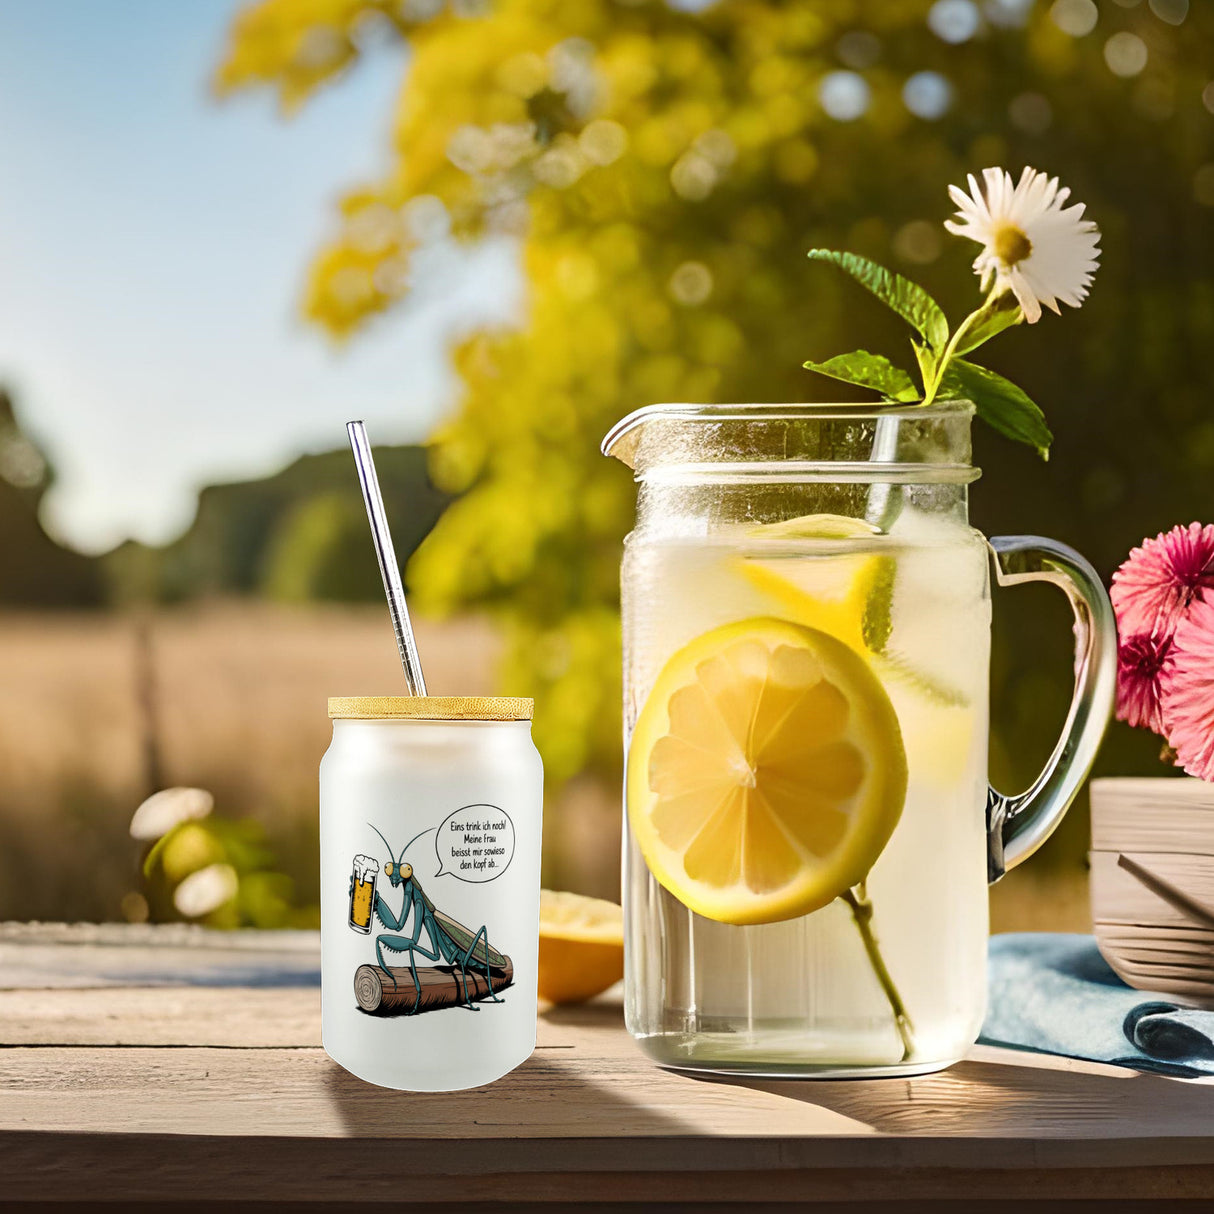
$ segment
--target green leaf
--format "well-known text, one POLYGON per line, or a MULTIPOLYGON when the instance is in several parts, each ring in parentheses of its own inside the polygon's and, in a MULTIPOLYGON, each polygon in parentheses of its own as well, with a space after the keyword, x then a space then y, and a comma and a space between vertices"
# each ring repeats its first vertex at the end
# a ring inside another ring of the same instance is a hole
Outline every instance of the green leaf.
POLYGON ((847 354, 839 355, 820 363, 809 361, 803 364, 807 369, 832 378, 874 390, 895 401, 911 402, 920 399, 920 394, 909 374, 894 365, 885 357, 858 350, 847 354))
POLYGON ((979 319, 972 328, 967 331, 955 349, 955 354, 962 355, 975 349, 1008 327, 1019 324, 1023 321, 1023 315, 1018 302, 1010 292, 999 297, 992 306, 981 310, 979 319))
POLYGON ((176 830, 176 826, 158 839, 149 851, 143 862, 142 872, 145 879, 150 879, 156 864, 160 858, 169 840, 176 830))
POLYGON ((947 320, 943 311, 933 298, 916 284, 859 255, 831 250, 813 249, 807 255, 813 260, 826 261, 836 265, 850 275, 909 323, 922 335, 933 350, 940 353, 947 345, 949 333, 947 320))
POLYGON ((924 344, 911 339, 911 343, 919 370, 922 382, 926 385, 930 383, 935 371, 935 360, 931 352, 924 344))
POLYGON ((949 364, 942 383, 943 393, 969 399, 975 404, 979 416, 995 429, 1006 436, 1034 447, 1043 459, 1047 459, 1053 436, 1039 407, 1016 385, 991 370, 955 357, 949 364))

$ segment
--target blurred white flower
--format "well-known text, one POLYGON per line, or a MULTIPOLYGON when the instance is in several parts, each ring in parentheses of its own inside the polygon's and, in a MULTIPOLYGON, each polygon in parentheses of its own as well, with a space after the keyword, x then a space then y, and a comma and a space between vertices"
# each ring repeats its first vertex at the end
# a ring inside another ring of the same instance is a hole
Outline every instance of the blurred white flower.
POLYGON ((213 810, 214 800, 212 793, 202 789, 185 787, 175 787, 159 791, 147 798, 135 811, 130 824, 130 836, 140 840, 152 840, 160 838, 182 822, 206 817, 213 810))
POLYGON ((173 900, 178 912, 189 918, 196 918, 212 912, 236 896, 239 883, 237 874, 233 866, 223 863, 214 863, 185 877, 175 890, 173 900))
POLYGON ((984 247, 973 264, 985 291, 993 279, 997 290, 1011 290, 1030 324, 1040 319, 1042 304, 1059 313, 1058 301, 1077 308, 1086 296, 1099 259, 1099 232, 1094 222, 1083 219, 1084 204, 1063 207, 1071 191, 1059 188, 1058 179, 1026 167, 1016 184, 1005 170, 994 168, 983 169, 984 189, 969 175, 970 194, 955 186, 949 186, 950 195, 959 208, 957 221, 944 222, 949 232, 975 240, 984 247))
POLYGON ((580 135, 578 141, 581 152, 593 164, 604 166, 610 164, 619 158, 627 148, 628 136, 626 130, 620 123, 607 119, 596 119, 587 125, 580 135))
POLYGON ((950 44, 960 44, 972 38, 979 30, 981 23, 981 17, 975 4, 970 0, 937 0, 930 9, 927 18, 927 25, 937 37, 950 44))
POLYGON ((947 78, 934 71, 922 71, 913 74, 906 80, 902 92, 903 103, 910 112, 923 120, 933 121, 942 117, 952 105, 953 89, 947 78))
POLYGON ((720 175, 716 166, 706 157, 694 150, 689 150, 680 157, 672 167, 670 177, 673 189, 682 198, 689 201, 701 201, 708 197, 718 182, 720 175))
POLYGON ((1128 31, 1121 31, 1112 35, 1105 44, 1103 53, 1107 66, 1117 76, 1127 78, 1138 75, 1146 66, 1149 55, 1146 43, 1136 35, 1128 31))
POLYGON ((818 99, 824 111, 835 120, 843 122, 859 119, 868 109, 871 98, 871 89, 865 78, 856 72, 837 70, 826 73, 819 82, 818 99))
POLYGON ((685 306, 693 306, 703 303, 710 296, 713 286, 712 272, 700 261, 685 261, 678 266, 669 280, 668 289, 672 297, 679 303, 685 306))

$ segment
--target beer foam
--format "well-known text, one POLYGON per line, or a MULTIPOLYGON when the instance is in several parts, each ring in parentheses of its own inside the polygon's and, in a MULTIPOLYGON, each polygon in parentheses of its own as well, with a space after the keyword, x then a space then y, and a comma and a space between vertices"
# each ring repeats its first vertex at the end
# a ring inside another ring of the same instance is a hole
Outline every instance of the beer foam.
POLYGON ((368 881, 379 873, 379 864, 374 858, 360 854, 354 857, 353 865, 355 878, 360 884, 368 881))

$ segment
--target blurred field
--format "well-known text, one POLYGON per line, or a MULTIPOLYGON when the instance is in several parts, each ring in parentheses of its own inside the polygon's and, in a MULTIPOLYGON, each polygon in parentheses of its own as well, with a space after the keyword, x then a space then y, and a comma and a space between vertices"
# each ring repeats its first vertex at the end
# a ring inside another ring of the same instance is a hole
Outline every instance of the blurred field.
MULTIPOLYGON (((316 770, 330 738, 325 703, 328 694, 399 693, 402 679, 386 613, 381 607, 281 606, 251 602, 228 602, 142 614, 0 613, 0 887, 0 919, 116 920, 124 893, 140 888, 139 847, 126 833, 132 809, 153 788, 177 784, 199 785, 215 792, 219 814, 253 817, 265 826, 279 869, 293 878, 298 905, 316 901, 316 770)), ((545 812, 545 882, 611 899, 619 896, 619 791, 585 776, 572 782, 545 812)), ((1030 867, 1009 877, 993 892, 993 927, 1087 930, 1086 874, 1030 867)), ((498 642, 488 622, 470 617, 444 623, 419 621, 417 631, 430 689, 434 694, 491 693, 498 642)))
MULTIPOLYGON (((288 607, 246 602, 167 610, 145 615, 58 613, 0 614, 0 772, 0 918, 115 918, 123 892, 137 887, 137 846, 126 836, 130 812, 153 787, 189 783, 212 789, 223 814, 255 816, 265 825, 284 870, 294 877, 300 902, 314 899, 317 766, 328 743, 327 695, 399 692, 399 663, 384 608, 324 606, 288 607)), ((475 619, 417 627, 428 679, 435 694, 490 692, 496 646, 491 628, 475 619)))

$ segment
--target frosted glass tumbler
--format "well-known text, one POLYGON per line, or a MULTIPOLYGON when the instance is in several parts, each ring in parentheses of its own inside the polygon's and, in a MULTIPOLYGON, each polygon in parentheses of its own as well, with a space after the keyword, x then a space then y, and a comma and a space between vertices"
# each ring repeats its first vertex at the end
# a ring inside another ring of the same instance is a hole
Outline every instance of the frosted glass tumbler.
POLYGON ((532 700, 476 697, 354 697, 329 700, 334 736, 320 768, 323 1047, 336 1062, 360 1078, 382 1086, 415 1091, 454 1090, 490 1083, 525 1061, 535 1047, 542 787, 542 763, 531 739, 532 700))

